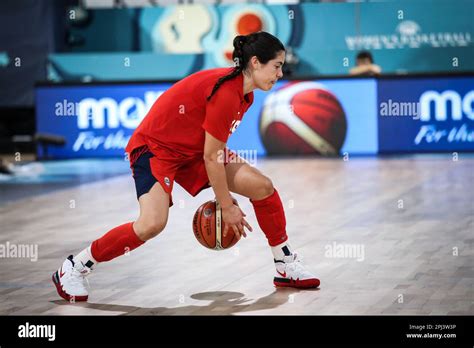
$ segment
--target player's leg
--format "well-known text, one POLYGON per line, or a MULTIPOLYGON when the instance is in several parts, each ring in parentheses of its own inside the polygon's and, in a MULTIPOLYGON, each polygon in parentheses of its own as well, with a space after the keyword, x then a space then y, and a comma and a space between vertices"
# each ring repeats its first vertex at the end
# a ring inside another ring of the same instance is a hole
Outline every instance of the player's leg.
POLYGON ((88 275, 99 263, 109 261, 135 249, 140 246, 146 241, 156 236, 163 230, 167 223, 170 201, 170 194, 163 189, 167 187, 171 190, 171 186, 162 186, 166 184, 158 182, 152 174, 150 164, 150 155, 145 154, 137 160, 134 166, 134 176, 140 208, 139 218, 134 222, 125 223, 110 230, 75 256, 71 255, 64 261, 62 267, 53 274, 53 281, 60 296, 67 300, 86 301, 88 297, 88 292, 85 286, 84 277, 88 275))
POLYGON ((132 226, 139 239, 143 241, 146 241, 156 236, 164 230, 168 219, 170 196, 167 192, 164 191, 162 186, 157 181, 148 193, 139 197, 140 213, 139 217, 132 226))
POLYGON ((139 196, 140 213, 139 218, 134 222, 130 222, 116 227, 105 234, 100 238, 94 241, 90 246, 76 256, 73 260, 77 261, 91 269, 99 263, 109 261, 115 258, 133 250, 140 246, 146 241, 158 235, 165 227, 167 222, 169 209, 169 194, 165 192, 160 183, 155 182, 149 191, 139 196))
POLYGON ((274 284, 278 286, 287 286, 303 288, 317 287, 320 283, 318 279, 307 270, 290 247, 286 230, 286 220, 283 206, 277 190, 275 189, 271 180, 256 168, 252 166, 241 158, 237 156, 231 162, 226 164, 226 173, 228 184, 230 191, 244 196, 249 198, 253 206, 260 227, 265 234, 272 251, 276 268, 277 274, 274 279, 274 284))

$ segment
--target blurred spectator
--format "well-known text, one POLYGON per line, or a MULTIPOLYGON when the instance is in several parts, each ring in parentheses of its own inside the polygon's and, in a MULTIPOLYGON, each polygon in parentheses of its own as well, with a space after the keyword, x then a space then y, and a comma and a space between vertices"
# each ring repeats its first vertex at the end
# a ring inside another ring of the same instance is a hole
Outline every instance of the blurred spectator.
POLYGON ((356 59, 356 66, 349 71, 350 75, 362 76, 366 76, 379 75, 381 72, 381 67, 375 64, 372 56, 370 52, 366 51, 362 51, 357 54, 356 59))

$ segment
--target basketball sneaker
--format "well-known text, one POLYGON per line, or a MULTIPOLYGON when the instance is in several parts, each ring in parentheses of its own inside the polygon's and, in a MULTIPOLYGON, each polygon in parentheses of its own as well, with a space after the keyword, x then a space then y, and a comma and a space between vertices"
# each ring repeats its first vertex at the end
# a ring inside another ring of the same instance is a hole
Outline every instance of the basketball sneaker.
POLYGON ((301 258, 295 253, 288 256, 284 256, 282 260, 275 260, 275 265, 277 274, 274 278, 274 285, 278 287, 308 288, 317 288, 320 284, 320 280, 310 273, 302 263, 301 258))
POLYGON ((91 272, 89 268, 85 266, 80 262, 73 262, 73 255, 70 255, 63 263, 62 267, 52 275, 52 280, 56 287, 58 294, 64 299, 71 302, 87 301, 88 297, 88 292, 85 286, 86 276, 91 272))

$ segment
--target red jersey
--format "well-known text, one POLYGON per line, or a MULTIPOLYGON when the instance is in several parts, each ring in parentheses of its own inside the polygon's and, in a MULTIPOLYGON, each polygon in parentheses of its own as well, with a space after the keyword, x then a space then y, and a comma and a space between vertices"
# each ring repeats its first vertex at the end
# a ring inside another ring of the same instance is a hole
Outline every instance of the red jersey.
POLYGON ((253 91, 244 96, 243 91, 243 73, 223 83, 208 102, 207 99, 218 79, 230 73, 234 68, 217 68, 197 72, 177 82, 161 95, 155 102, 148 113, 134 132, 125 150, 130 155, 133 150, 146 145, 155 156, 162 159, 179 159, 186 160, 203 156, 205 136, 206 131, 222 142, 227 142, 229 135, 235 131, 243 116, 253 102, 253 91))

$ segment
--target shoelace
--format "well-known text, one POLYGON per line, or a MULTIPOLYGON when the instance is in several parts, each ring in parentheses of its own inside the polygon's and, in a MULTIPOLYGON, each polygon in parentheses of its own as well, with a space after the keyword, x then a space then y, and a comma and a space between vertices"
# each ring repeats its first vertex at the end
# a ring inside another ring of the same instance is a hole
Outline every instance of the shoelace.
POLYGON ((286 267, 287 267, 289 271, 297 273, 304 274, 308 273, 306 269, 301 262, 304 259, 301 257, 297 256, 296 252, 294 255, 293 261, 291 262, 286 263, 286 267))
POLYGON ((285 264, 290 264, 297 263, 303 260, 304 259, 297 254, 295 253, 289 256, 286 256, 284 259, 285 264))
POLYGON ((91 272, 89 271, 84 274, 79 271, 75 268, 73 266, 70 278, 72 283, 76 286, 79 287, 83 287, 84 285, 84 279, 87 286, 88 287, 86 288, 91 289, 90 284, 86 276, 91 272))

